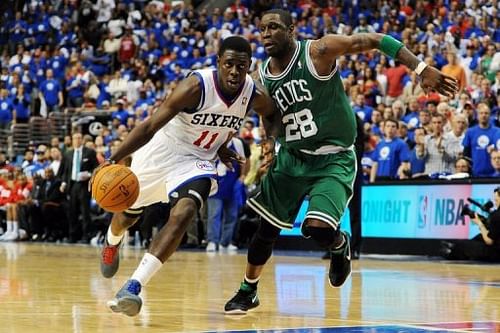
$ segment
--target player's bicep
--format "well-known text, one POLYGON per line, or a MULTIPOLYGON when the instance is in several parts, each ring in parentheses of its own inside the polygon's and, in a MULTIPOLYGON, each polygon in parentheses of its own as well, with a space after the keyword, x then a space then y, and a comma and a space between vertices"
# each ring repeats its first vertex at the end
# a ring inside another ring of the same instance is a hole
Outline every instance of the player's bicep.
POLYGON ((154 128, 159 129, 167 123, 180 112, 184 110, 194 110, 198 105, 201 97, 202 89, 200 82, 197 76, 193 75, 181 81, 177 87, 165 98, 151 118, 151 121, 154 128))

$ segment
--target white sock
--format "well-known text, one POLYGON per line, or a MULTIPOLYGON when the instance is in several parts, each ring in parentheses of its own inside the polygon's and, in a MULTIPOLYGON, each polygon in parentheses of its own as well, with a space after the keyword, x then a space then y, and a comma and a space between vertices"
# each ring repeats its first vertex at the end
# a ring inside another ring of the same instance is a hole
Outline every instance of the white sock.
POLYGON ((133 274, 131 278, 136 280, 140 282, 141 286, 145 286, 157 271, 161 268, 163 264, 158 258, 153 255, 149 253, 145 253, 139 265, 136 270, 133 274))
POLYGON ((13 229, 12 231, 16 234, 18 233, 19 227, 19 223, 16 221, 12 221, 13 229))
POLYGON ((112 232, 111 229, 111 225, 108 229, 107 234, 107 241, 109 245, 118 245, 123 238, 123 234, 119 236, 115 236, 112 232))
POLYGON ((255 283, 259 281, 260 277, 260 276, 254 279, 249 279, 246 275, 246 273, 244 279, 244 280, 249 283, 255 283))
POLYGON ((13 230, 13 221, 8 220, 7 223, 7 231, 5 232, 12 232, 13 230))

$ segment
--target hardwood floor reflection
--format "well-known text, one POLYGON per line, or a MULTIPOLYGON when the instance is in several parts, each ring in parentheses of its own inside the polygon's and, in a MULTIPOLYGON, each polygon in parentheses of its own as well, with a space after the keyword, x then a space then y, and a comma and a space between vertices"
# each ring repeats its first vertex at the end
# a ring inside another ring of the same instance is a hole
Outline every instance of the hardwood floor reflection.
POLYGON ((106 307, 106 302, 111 298, 133 271, 143 252, 132 248, 124 248, 119 273, 112 279, 104 279, 99 272, 99 249, 94 247, 25 243, 0 243, 0 332, 158 332, 250 330, 277 328, 290 328, 455 322, 500 321, 500 265, 459 264, 440 261, 408 261, 404 259, 384 260, 369 258, 354 262, 352 278, 340 289, 331 289, 326 279, 328 261, 321 260, 319 256, 274 256, 264 272, 259 289, 261 306, 249 315, 237 317, 225 316, 222 311, 224 304, 235 292, 243 275, 246 259, 244 251, 235 255, 199 252, 177 252, 143 291, 144 308, 137 317, 131 318, 111 313, 106 307))

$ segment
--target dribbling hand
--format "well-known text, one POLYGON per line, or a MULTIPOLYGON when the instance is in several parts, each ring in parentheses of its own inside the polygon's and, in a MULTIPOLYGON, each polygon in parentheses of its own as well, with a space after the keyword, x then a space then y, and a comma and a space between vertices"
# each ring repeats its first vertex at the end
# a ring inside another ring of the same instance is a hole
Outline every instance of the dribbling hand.
POLYGON ((241 165, 245 163, 246 159, 242 156, 238 154, 234 151, 228 148, 224 145, 219 148, 217 154, 220 160, 228 169, 233 171, 234 169, 232 164, 233 160, 241 165))
POLYGON ((88 190, 91 194, 92 192, 92 187, 93 181, 98 172, 102 169, 113 164, 113 161, 106 159, 106 160, 93 170, 92 174, 89 181, 88 188, 88 190))

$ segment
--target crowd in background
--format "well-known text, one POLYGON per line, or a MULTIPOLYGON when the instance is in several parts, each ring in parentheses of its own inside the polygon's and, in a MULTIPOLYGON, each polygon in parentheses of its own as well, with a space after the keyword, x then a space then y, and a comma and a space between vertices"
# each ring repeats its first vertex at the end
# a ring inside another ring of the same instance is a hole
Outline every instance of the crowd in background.
MULTIPOLYGON (((31 117, 47 117, 50 113, 70 110, 83 112, 99 110, 109 112, 111 122, 99 135, 83 135, 82 144, 95 152, 97 161, 101 163, 134 127, 152 114, 161 101, 190 70, 216 66, 216 54, 220 40, 232 34, 244 35, 250 42, 253 52, 253 71, 266 56, 259 38, 259 15, 269 8, 284 7, 292 13, 298 39, 317 38, 329 33, 349 35, 354 33, 377 32, 388 34, 400 40, 420 59, 458 80, 461 92, 453 99, 422 91, 414 71, 376 51, 341 57, 336 62, 347 94, 363 126, 364 146, 361 171, 365 182, 419 178, 500 177, 500 73, 500 5, 498 1, 401 0, 317 1, 308 0, 292 1, 235 1, 230 7, 198 11, 180 1, 110 0, 9 0, 0 6, 0 130, 9 132, 13 124, 29 122, 31 117)), ((88 242, 93 234, 70 237, 64 214, 70 191, 59 186, 62 181, 59 167, 65 153, 75 147, 71 134, 66 137, 53 138, 51 142, 32 142, 22 157, 6 156, 6 146, 0 154, 1 178, 0 206, 5 212, 2 239, 65 239, 88 242), (45 220, 44 213, 58 218, 45 220)), ((224 189, 208 201, 208 237, 208 250, 231 247, 236 238, 238 214, 244 206, 244 197, 256 186, 262 173, 259 166, 264 157, 261 150, 262 129, 257 115, 250 114, 233 146, 248 157, 249 164, 232 173, 220 166, 221 178, 227 178, 224 189)), ((89 201, 90 220, 104 215, 89 201)), ((100 228, 90 228, 87 233, 95 232, 100 228)))

